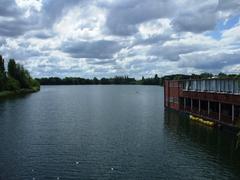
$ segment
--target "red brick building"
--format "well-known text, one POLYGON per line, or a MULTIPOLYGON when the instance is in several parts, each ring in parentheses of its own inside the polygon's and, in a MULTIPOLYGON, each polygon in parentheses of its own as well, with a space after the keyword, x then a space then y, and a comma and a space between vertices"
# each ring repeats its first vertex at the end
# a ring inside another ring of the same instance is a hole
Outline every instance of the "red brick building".
POLYGON ((236 127, 240 127, 240 79, 206 79, 202 80, 179 80, 181 81, 173 80, 165 81, 164 88, 164 102, 166 107, 177 110, 186 112, 190 114, 198 116, 218 123, 236 127))

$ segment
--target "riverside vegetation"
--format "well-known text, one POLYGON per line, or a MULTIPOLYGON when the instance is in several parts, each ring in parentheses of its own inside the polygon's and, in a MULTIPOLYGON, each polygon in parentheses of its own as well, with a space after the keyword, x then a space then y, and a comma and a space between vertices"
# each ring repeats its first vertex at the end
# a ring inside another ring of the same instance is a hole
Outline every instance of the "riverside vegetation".
POLYGON ((209 73, 202 73, 200 74, 185 75, 183 74, 177 74, 160 77, 159 78, 157 74, 156 73, 154 77, 146 78, 144 76, 139 80, 126 76, 116 76, 112 78, 103 78, 99 79, 95 77, 92 79, 87 79, 79 77, 67 77, 63 78, 55 77, 50 77, 36 79, 40 82, 41 85, 99 85, 97 84, 106 85, 112 84, 116 85, 120 84, 127 85, 127 84, 132 85, 158 85, 163 86, 164 82, 164 80, 177 80, 198 79, 218 78, 222 79, 231 78, 240 78, 240 74, 228 74, 220 73, 216 75, 209 73))
POLYGON ((8 62, 7 67, 7 72, 5 69, 5 61, 1 55, 0 56, 0 97, 4 97, 13 95, 29 93, 39 91, 40 89, 40 85, 38 81, 32 78, 28 71, 21 65, 17 63, 16 63, 14 59, 10 59, 8 62))

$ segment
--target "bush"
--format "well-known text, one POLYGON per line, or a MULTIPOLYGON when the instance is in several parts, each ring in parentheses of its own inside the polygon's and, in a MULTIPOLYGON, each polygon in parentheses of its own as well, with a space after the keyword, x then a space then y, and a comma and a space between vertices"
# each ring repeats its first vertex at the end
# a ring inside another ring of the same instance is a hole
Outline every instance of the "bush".
POLYGON ((6 90, 13 91, 20 90, 20 85, 19 81, 18 81, 13 78, 9 76, 7 80, 6 89, 6 90))
POLYGON ((38 88, 39 90, 40 86, 40 83, 36 80, 31 78, 30 81, 30 86, 33 88, 38 88))

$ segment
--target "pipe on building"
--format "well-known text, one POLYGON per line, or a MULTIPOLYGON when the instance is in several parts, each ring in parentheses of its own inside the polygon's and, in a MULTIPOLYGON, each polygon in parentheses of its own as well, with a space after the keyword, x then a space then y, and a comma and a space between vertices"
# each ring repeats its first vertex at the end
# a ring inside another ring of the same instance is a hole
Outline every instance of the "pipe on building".
POLYGON ((235 107, 233 103, 232 105, 232 124, 234 123, 235 111, 235 107))
POLYGON ((219 121, 221 121, 221 103, 219 101, 219 121))
POLYGON ((208 101, 208 115, 210 115, 210 101, 208 101))

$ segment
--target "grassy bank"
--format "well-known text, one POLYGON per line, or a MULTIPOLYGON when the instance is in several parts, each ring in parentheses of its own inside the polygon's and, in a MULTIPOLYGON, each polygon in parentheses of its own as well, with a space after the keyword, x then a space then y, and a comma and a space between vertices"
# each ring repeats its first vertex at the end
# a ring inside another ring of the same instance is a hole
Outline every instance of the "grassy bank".
POLYGON ((34 87, 31 89, 22 89, 14 91, 4 91, 0 92, 0 98, 4 98, 16 96, 21 95, 23 95, 36 92, 40 90, 40 88, 38 87, 34 87))

